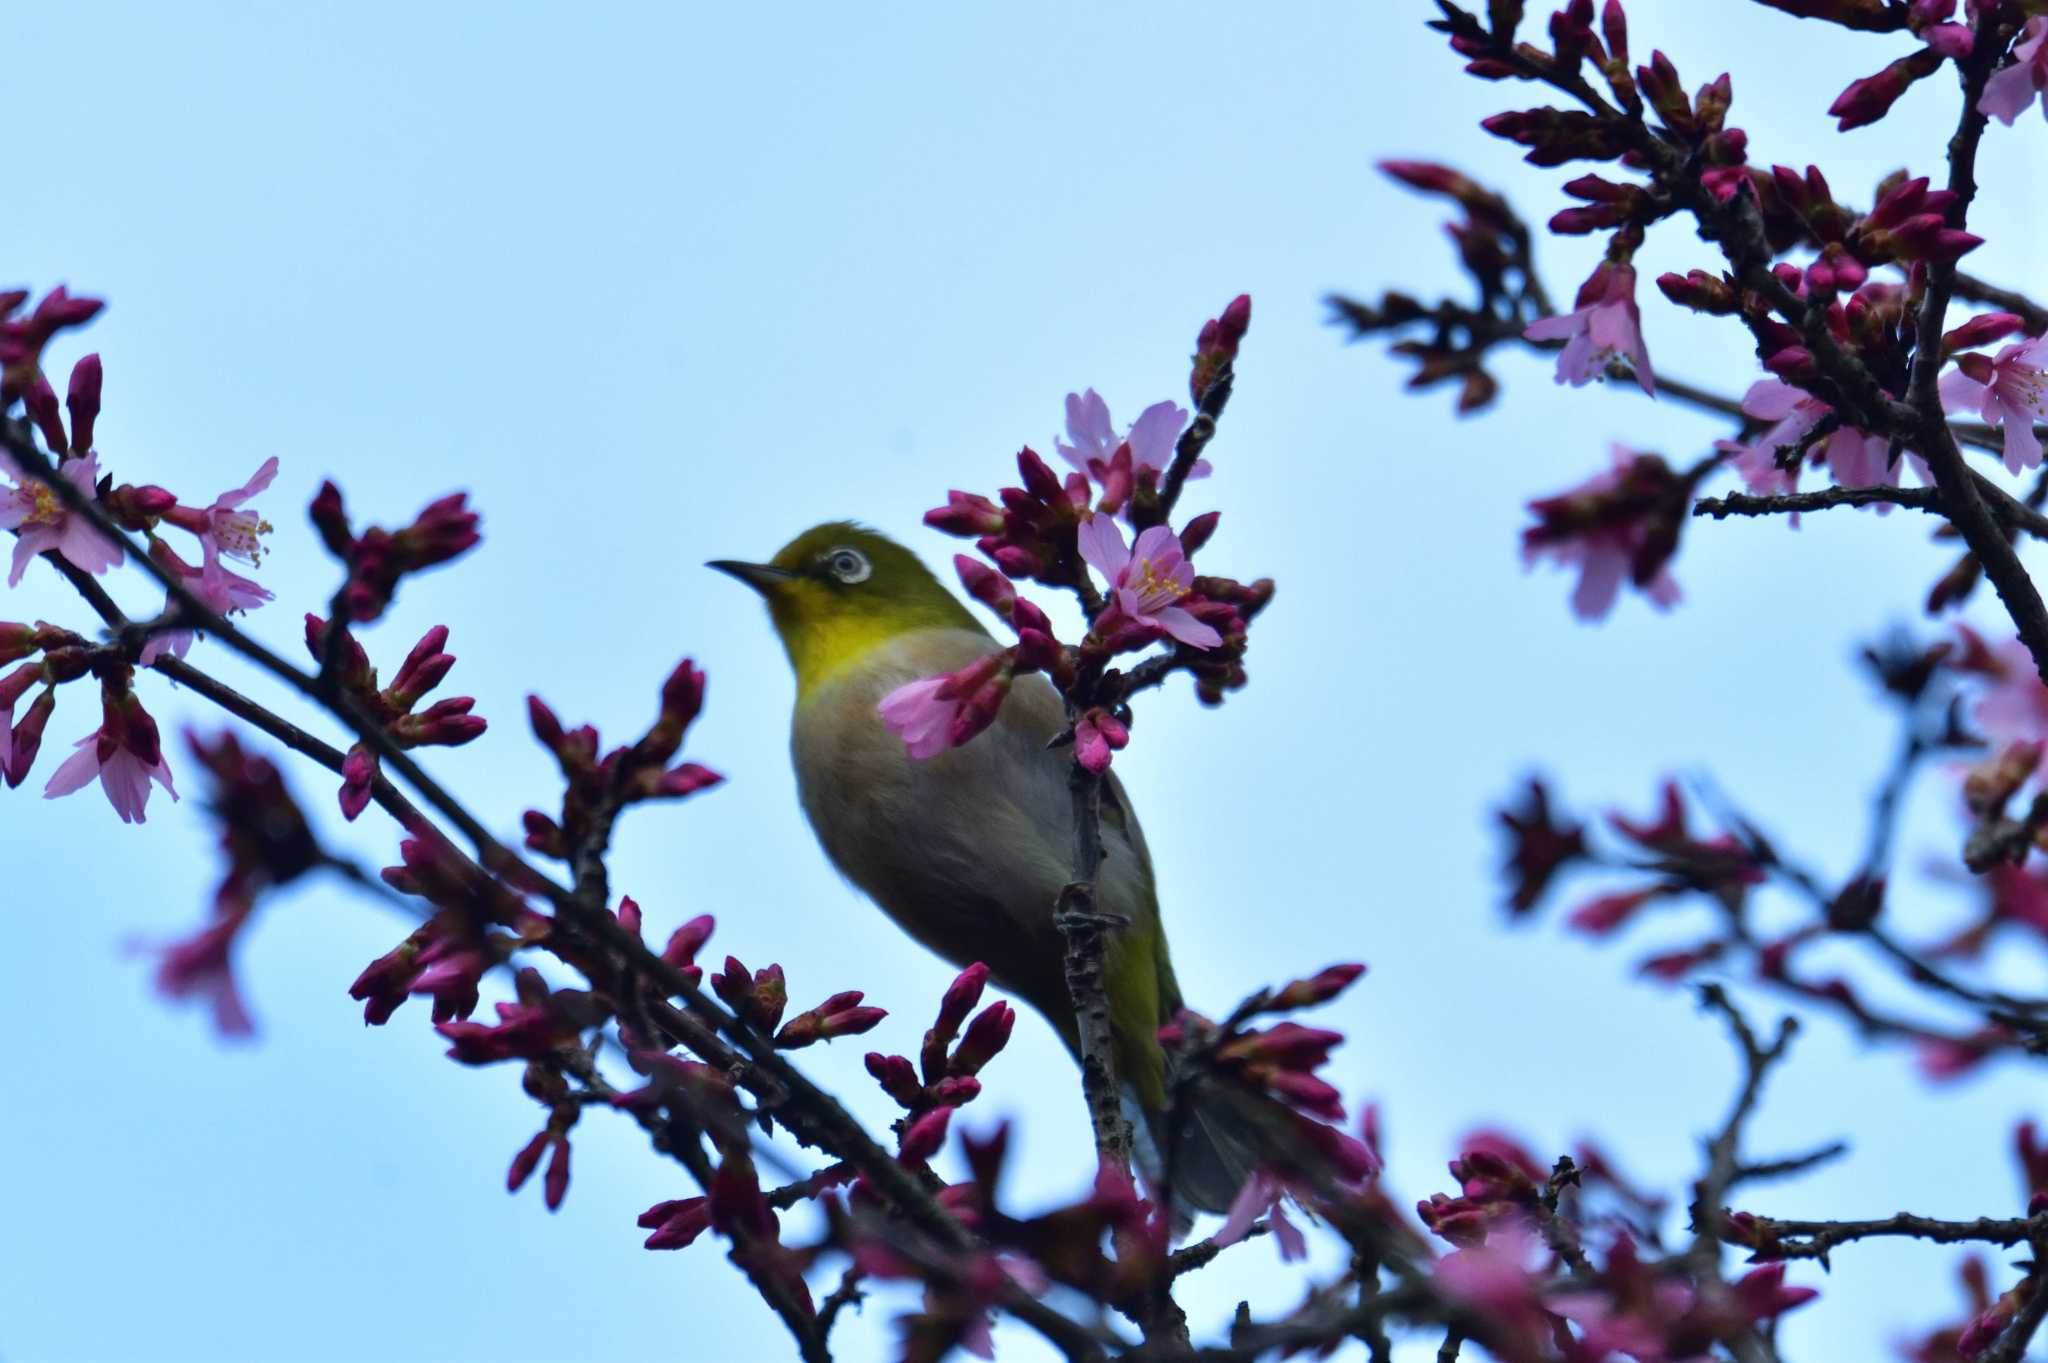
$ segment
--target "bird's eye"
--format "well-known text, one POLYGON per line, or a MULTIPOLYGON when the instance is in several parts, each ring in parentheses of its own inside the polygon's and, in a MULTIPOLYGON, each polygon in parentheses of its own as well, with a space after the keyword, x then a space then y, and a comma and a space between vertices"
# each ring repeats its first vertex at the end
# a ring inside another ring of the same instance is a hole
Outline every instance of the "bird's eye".
POLYGON ((865 581, 871 576, 872 566, 867 557, 858 550, 848 547, 841 547, 829 552, 824 561, 825 570, 836 580, 845 584, 855 584, 865 581))

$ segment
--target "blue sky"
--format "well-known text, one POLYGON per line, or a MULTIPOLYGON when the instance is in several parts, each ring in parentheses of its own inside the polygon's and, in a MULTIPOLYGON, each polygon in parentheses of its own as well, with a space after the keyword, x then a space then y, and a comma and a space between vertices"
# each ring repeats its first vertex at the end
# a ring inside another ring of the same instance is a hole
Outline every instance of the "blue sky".
MULTIPOLYGON (((1370 5, 874 7, 64 5, 11 16, 18 145, 6 280, 68 284, 112 300, 83 343, 106 356, 102 459, 117 477, 206 498, 278 455, 264 636, 288 646, 332 579, 301 508, 328 475, 362 515, 391 522, 460 487, 484 512, 486 542, 461 568, 414 584, 369 645, 388 667, 428 624, 452 624, 453 680, 496 728, 432 767, 501 830, 555 789, 519 718, 528 690, 618 736, 647 722, 661 676, 687 652, 712 674, 693 754, 731 776, 721 791, 626 823, 613 870, 659 932, 700 911, 719 915, 714 947, 786 966, 797 999, 858 987, 895 1012, 874 1040, 912 1048, 948 975, 831 873, 799 818, 785 750, 790 680, 757 602, 702 561, 764 555, 816 520, 861 517, 942 562, 954 545, 918 523, 948 487, 997 488, 1019 443, 1050 444, 1066 391, 1094 385, 1123 419, 1181 389, 1193 329, 1239 290, 1257 300, 1236 398, 1191 509, 1224 508, 1208 563, 1282 586, 1255 634, 1251 688, 1212 714, 1177 687, 1148 700, 1121 770, 1147 823, 1183 985, 1208 1008, 1335 959, 1367 959, 1373 973, 1335 1013, 1345 1092, 1386 1105, 1393 1179, 1411 1197, 1439 1189, 1457 1132, 1505 1117, 1547 1151, 1597 1130, 1641 1178, 1678 1186, 1731 1091, 1733 1058, 1685 997, 1629 983, 1627 963, 1685 933, 1648 928, 1621 953, 1499 921, 1487 806, 1525 770, 1553 768, 1573 801, 1645 809, 1660 773, 1709 769, 1779 836, 1845 875, 1892 733, 1849 662, 1854 642, 1909 612, 1945 559, 1921 525, 1857 514, 1697 527, 1675 568, 1687 600, 1668 617, 1629 599, 1598 629, 1571 623, 1563 578, 1517 564, 1522 501, 1583 479, 1619 438, 1689 461, 1720 429, 1637 393, 1559 390, 1536 360, 1509 362, 1500 408, 1469 423, 1323 324, 1324 292, 1456 288, 1436 209, 1373 175, 1380 156, 1442 156, 1504 186, 1535 216, 1558 206, 1557 175, 1527 170, 1472 125, 1516 93, 1462 79, 1410 0, 1370 5)), ((502 1192, 503 1166, 538 1123, 512 1074, 452 1067, 414 1008, 367 1032, 345 986, 406 930, 388 910, 321 886, 280 897, 254 929, 242 965, 263 1038, 238 1050, 153 999, 124 942, 193 925, 214 872, 192 801, 125 829, 94 795, 46 804, 25 788, 2 801, 11 913, 0 986, 16 1035, 0 1146, 0 1359, 603 1359, 780 1357, 784 1341, 713 1246, 648 1255, 632 1217, 682 1184, 624 1122, 585 1122, 562 1212, 502 1192)), ((1931 1095, 1901 1062, 1817 1021, 1755 1128, 1765 1152, 1854 1137, 1849 1161, 1755 1205, 1790 1212, 1975 1214, 2013 1206, 2006 1132, 2048 1092, 2011 1066, 1931 1095)), ((1842 85, 1903 51, 1746 6, 1632 5, 1637 47, 1664 46, 1693 84, 1727 68, 1758 160, 1824 163, 1848 195, 1900 162, 1931 169, 1953 96, 1921 88, 1878 128, 1840 138, 1819 112, 1842 85)), ((1798 1356, 1868 1356, 1950 1304, 1947 1252, 1883 1247, 1841 1252, 1824 1300, 1785 1327, 1798 1356)), ((1017 1118, 1025 1197, 1071 1193, 1087 1165, 1085 1123, 1068 1061, 1035 1019, 994 1067, 972 1119, 1017 1118)), ((2048 263, 2048 228, 2023 212, 2044 132, 2034 116, 1989 138, 1977 269, 2023 283, 2048 263)), ((1751 377, 1740 339, 1657 304, 1646 326, 1660 368, 1736 390, 1751 377)), ((1202 1282, 1198 1318, 1295 1294, 1262 1245, 1202 1282)), ((295 767, 295 786, 368 860, 390 859, 384 829, 340 830, 325 775, 295 767)), ((852 1043, 813 1054, 808 1067, 879 1120, 852 1043)), ((80 622, 79 608, 37 572, 0 615, 80 622)), ((1953 846, 1955 829, 1933 789, 1912 810, 1911 854, 1953 846)), ((1644 274, 1707 263, 1701 243, 1668 229, 1644 253, 1644 274)), ((1553 292, 1568 295, 1592 260, 1585 246, 1544 243, 1553 292)), ((851 1324, 845 1358, 885 1356, 888 1301, 851 1324)), ((1959 907, 1928 888, 1900 902, 1930 933, 1959 907)), ((69 693, 49 736, 54 753, 96 723, 69 693)), ((209 716, 159 684, 146 695, 167 726, 209 716)), ((276 695, 212 648, 194 660, 276 695)))

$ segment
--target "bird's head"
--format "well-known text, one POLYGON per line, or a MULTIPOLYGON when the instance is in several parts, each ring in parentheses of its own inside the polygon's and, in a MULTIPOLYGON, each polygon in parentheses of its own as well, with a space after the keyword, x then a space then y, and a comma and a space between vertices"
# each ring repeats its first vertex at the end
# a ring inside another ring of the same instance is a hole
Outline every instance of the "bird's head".
POLYGON ((827 678, 903 634, 932 629, 981 629, 980 624, 910 551, 877 532, 850 522, 830 522, 805 531, 763 564, 721 559, 707 565, 752 586, 764 599, 797 675, 800 699, 827 678))

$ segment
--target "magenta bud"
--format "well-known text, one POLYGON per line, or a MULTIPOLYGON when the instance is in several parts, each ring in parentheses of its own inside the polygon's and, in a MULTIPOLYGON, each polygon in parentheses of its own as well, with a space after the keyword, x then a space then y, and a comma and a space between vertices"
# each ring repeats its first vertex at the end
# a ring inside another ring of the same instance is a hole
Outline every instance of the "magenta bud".
POLYGON ((508 1171, 507 1191, 516 1193, 530 1177, 550 1139, 550 1133, 544 1129, 538 1133, 514 1156, 508 1171))
POLYGON ((945 991, 932 1031, 949 1041, 957 1031, 959 1026, 982 996, 990 972, 986 963, 976 962, 963 969, 945 991))
POLYGON ((948 1072, 954 1076, 970 1076, 975 1074, 1006 1046, 1014 1028, 1016 1013, 1007 1003, 998 1001, 989 1005, 969 1025, 950 1061, 948 1072))
POLYGON ((550 1212, 557 1210, 564 1199, 570 1176, 570 1143, 566 1136, 557 1136, 554 1141, 554 1148, 544 1177, 543 1188, 545 1204, 550 1212))
POLYGON ((343 764, 343 781, 338 794, 340 808, 347 820, 354 821, 369 805, 379 770, 378 758, 366 747, 359 743, 349 749, 343 764))
POLYGON ((2024 320, 2017 315, 2007 311, 1975 315, 1943 336, 1943 348, 1948 351, 1961 350, 1999 340, 2021 329, 2024 320))
POLYGON ((355 544, 355 538, 350 530, 341 492, 331 480, 322 485, 309 507, 309 517, 330 551, 338 557, 347 558, 355 544))
POLYGON ((711 937, 715 924, 714 916, 705 914, 693 918, 677 929, 670 937, 661 954, 664 961, 679 968, 693 964, 697 953, 711 937))
POLYGON ((1358 962, 1330 966, 1310 977, 1293 981, 1274 994, 1268 1005, 1272 1009, 1291 1009, 1316 1005, 1336 997, 1366 973, 1367 967, 1358 962))
POLYGON ((29 772, 38 753, 46 725, 54 710, 55 689, 47 686, 31 703, 27 712, 13 726, 11 745, 12 750, 6 765, 5 778, 9 788, 18 788, 29 772))
POLYGON ((75 365, 70 376, 66 404, 70 417, 72 446, 81 454, 92 449, 96 419, 100 410, 103 375, 101 358, 96 352, 81 358, 75 365))
POLYGON ((926 1103, 926 1094, 910 1061, 906 1057, 870 1052, 864 1058, 865 1067, 886 1094, 906 1109, 916 1110, 926 1103))
POLYGON ((938 1107, 912 1121, 905 1130, 901 1139, 899 1158, 903 1163, 922 1163, 932 1158, 943 1146, 953 1110, 949 1107, 938 1107))
POLYGON ((927 511, 923 518, 926 525, 943 532, 961 536, 980 536, 1000 533, 1003 527, 1002 511, 985 497, 953 490, 949 491, 947 506, 927 511))
POLYGON ((1213 536, 1220 522, 1220 511, 1211 511, 1191 519, 1182 529, 1179 536, 1184 554, 1190 557, 1207 544, 1213 536))
POLYGON ((38 372, 26 387, 22 395, 28 414, 42 433, 47 446, 52 453, 61 456, 69 451, 58 400, 46 377, 38 372))
POLYGON ((1026 445, 1018 454, 1017 463, 1025 491, 1042 503, 1055 503, 1063 499, 1063 489, 1060 479, 1038 454, 1026 445))

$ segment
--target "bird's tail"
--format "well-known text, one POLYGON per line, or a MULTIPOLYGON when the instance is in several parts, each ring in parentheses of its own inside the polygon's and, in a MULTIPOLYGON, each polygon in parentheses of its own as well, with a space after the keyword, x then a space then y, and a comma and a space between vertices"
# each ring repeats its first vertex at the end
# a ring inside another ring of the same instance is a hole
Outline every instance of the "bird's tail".
POLYGON ((1170 1178, 1174 1195, 1181 1204, 1196 1210, 1220 1214, 1228 1210, 1254 1168, 1257 1148, 1253 1134, 1254 1114, 1243 1110, 1234 1093, 1211 1084, 1181 1085, 1175 1083, 1176 1059, 1166 1056, 1165 1103, 1141 1104, 1131 1090, 1126 1091, 1125 1106, 1136 1136, 1138 1162, 1146 1177, 1157 1185, 1170 1178))

